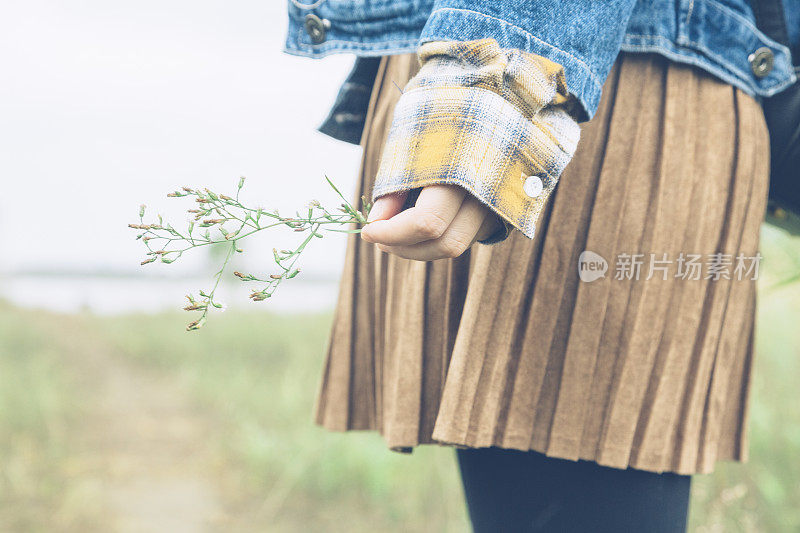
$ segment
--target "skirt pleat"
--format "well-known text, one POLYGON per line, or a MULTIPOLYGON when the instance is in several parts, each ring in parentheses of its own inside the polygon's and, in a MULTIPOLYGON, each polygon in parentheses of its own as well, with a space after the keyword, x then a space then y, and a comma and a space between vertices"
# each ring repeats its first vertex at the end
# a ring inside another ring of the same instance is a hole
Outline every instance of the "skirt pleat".
MULTIPOLYGON (((700 254, 705 263, 714 254, 756 256, 768 185, 768 138, 760 107, 751 97, 702 71, 655 55, 621 53, 609 76, 595 118, 583 126, 579 147, 540 218, 533 241, 516 232, 499 245, 475 245, 461 257, 420 263, 385 254, 353 234, 348 237, 346 259, 315 414, 316 422, 330 430, 377 430, 393 450, 408 451, 421 444, 535 450, 558 458, 591 460, 606 466, 688 474, 712 471, 717 461, 747 459, 746 427, 752 363, 756 293, 753 279, 710 279, 686 280, 677 278, 675 260, 682 254, 700 254), (577 263, 582 252, 591 251, 608 260, 607 275, 593 282, 580 281, 577 263), (640 279, 618 279, 615 261, 622 254, 644 254, 640 279), (664 268, 645 280, 650 261, 664 268)), ((418 70, 414 55, 384 57, 377 75, 362 140, 363 157, 356 197, 369 196, 399 90, 418 70)))

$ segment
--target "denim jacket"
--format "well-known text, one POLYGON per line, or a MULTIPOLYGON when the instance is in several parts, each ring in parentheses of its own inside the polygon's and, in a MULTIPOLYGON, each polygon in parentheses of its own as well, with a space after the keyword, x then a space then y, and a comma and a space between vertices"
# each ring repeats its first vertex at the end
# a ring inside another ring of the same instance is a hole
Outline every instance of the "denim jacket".
POLYGON ((768 38, 755 27, 752 7, 744 0, 538 0, 312 0, 290 0, 286 52, 313 57, 348 51, 360 56, 320 132, 357 143, 363 128, 371 85, 377 69, 374 56, 417 51, 422 69, 402 92, 394 112, 371 197, 438 184, 460 185, 498 216, 503 228, 480 243, 489 244, 503 241, 514 227, 533 239, 538 218, 576 148, 579 121, 591 119, 598 106, 602 87, 619 51, 659 53, 675 61, 697 66, 756 97, 770 96, 796 82, 791 48, 797 57, 800 0, 784 0, 791 49, 768 38))
MULTIPOLYGON (((679 62, 693 64, 756 97, 772 96, 797 80, 790 50, 768 38, 756 28, 751 4, 745 0, 448 0, 289 0, 289 21, 285 52, 318 58, 333 53, 350 52, 362 57, 414 52, 421 43, 432 41, 465 41, 492 37, 504 48, 514 48, 539 55, 563 65, 570 92, 576 96, 583 108, 583 119, 590 119, 598 106, 602 86, 619 51, 659 53, 679 62)), ((800 0, 784 0, 792 48, 800 56, 800 0)))

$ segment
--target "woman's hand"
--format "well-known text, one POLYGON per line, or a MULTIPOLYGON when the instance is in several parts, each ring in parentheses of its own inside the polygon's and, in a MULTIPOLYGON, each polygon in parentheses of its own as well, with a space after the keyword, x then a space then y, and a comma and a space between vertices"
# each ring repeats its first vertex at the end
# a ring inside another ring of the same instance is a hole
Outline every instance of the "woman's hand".
POLYGON ((467 250, 475 241, 485 239, 499 229, 500 222, 497 216, 464 189, 455 185, 432 185, 422 189, 414 206, 401 212, 407 196, 407 191, 382 196, 376 200, 369 214, 368 224, 361 230, 361 237, 368 242, 376 243, 380 250, 409 259, 424 261, 457 257, 467 250))

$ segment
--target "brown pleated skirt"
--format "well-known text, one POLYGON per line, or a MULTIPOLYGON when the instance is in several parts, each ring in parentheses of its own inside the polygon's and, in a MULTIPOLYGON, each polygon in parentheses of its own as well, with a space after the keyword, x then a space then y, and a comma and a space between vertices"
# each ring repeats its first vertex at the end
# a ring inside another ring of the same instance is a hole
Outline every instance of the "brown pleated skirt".
MULTIPOLYGON (((384 253, 354 234, 349 236, 345 266, 315 413, 317 423, 331 430, 378 430, 393 450, 406 451, 425 443, 538 451, 557 458, 591 460, 603 465, 687 474, 712 471, 717 460, 747 460, 747 414, 753 358, 755 283, 751 275, 734 275, 735 255, 756 256, 768 185, 768 135, 760 107, 753 98, 694 67, 678 64, 653 54, 621 54, 608 78, 597 115, 583 126, 579 147, 537 224, 537 236, 531 241, 516 231, 500 245, 476 245, 459 258, 417 263, 384 253), (578 257, 586 249, 608 260, 607 274, 594 282, 579 280, 578 257), (702 279, 683 279, 678 272, 679 253, 702 254, 702 279), (639 279, 615 278, 623 254, 644 254, 639 279), (645 280, 651 256, 671 263, 666 279, 660 272, 645 280), (720 279, 707 279, 710 253, 722 256, 720 279)), ((369 196, 399 88, 417 71, 414 55, 383 57, 375 84, 362 140, 363 158, 356 197, 369 196)))

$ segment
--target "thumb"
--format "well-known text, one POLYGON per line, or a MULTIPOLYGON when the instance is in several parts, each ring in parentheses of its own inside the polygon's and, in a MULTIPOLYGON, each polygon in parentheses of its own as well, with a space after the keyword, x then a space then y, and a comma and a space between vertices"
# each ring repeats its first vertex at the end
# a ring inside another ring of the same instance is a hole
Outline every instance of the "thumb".
POLYGON ((397 214, 401 211, 407 196, 407 191, 400 191, 400 192, 388 194, 381 197, 376 200, 369 213, 367 222, 369 223, 378 220, 385 220, 390 218, 397 214))
POLYGON ((407 191, 402 191, 385 195, 377 199, 370 210, 368 216, 367 225, 362 228, 361 233, 361 238, 368 242, 374 242, 371 235, 371 230, 370 223, 381 220, 387 220, 400 213, 405 203, 408 193, 407 191))

